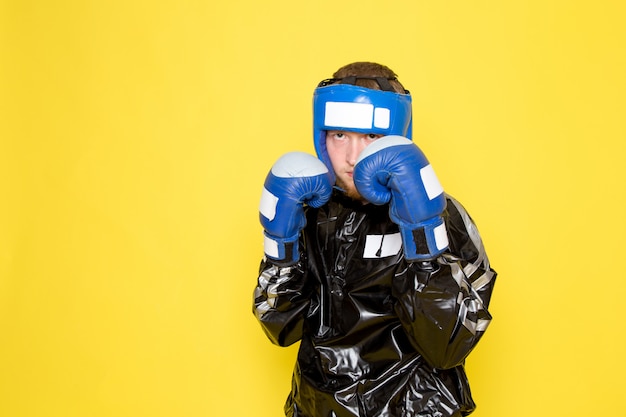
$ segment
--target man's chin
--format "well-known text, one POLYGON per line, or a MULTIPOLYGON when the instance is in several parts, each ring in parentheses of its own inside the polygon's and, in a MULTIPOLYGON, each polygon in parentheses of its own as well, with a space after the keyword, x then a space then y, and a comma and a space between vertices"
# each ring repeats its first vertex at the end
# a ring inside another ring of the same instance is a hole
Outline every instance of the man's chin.
POLYGON ((344 195, 354 200, 359 201, 365 201, 364 199, 353 184, 347 184, 343 181, 338 180, 336 185, 339 188, 344 192, 344 195))

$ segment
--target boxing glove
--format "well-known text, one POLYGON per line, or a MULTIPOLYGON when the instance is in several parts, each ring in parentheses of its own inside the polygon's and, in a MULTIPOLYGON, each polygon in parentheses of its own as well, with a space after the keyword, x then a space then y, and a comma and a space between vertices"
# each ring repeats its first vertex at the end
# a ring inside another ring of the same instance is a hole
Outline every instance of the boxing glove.
POLYGON ((298 241, 300 232, 306 224, 304 209, 304 204, 314 207, 321 207, 329 200, 332 190, 331 176, 325 164, 312 155, 300 152, 292 152, 284 155, 277 160, 266 177, 260 203, 260 221, 264 229, 264 248, 266 257, 280 265, 289 265, 299 261, 299 254, 298 241))
POLYGON ((374 204, 380 205, 390 202, 390 218, 399 226, 404 247, 405 258, 410 261, 416 261, 433 259, 447 249, 448 241, 446 229, 442 214, 446 206, 446 200, 441 186, 428 160, 419 148, 409 139, 399 136, 386 136, 377 140, 365 148, 357 159, 353 174, 355 185, 358 191, 365 199, 374 204))

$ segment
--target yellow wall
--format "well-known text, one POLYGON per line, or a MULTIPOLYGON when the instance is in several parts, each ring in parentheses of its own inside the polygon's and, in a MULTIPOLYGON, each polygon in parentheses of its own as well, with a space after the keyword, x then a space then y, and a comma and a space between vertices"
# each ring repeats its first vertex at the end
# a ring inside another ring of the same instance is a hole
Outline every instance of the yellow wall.
POLYGON ((356 60, 377 60, 395 69, 414 96, 414 136, 433 163, 445 188, 463 202, 478 223, 493 264, 500 274, 492 306, 494 323, 467 363, 480 417, 622 415, 625 271, 623 265, 625 218, 626 60, 625 6, 620 1, 376 1, 187 1, 183 0, 35 1, 4 0, 0 4, 0 417, 118 417, 281 416, 296 349, 272 347, 251 314, 251 295, 263 246, 256 212, 261 186, 270 164, 286 150, 311 151, 311 93, 317 82, 341 65, 356 60))

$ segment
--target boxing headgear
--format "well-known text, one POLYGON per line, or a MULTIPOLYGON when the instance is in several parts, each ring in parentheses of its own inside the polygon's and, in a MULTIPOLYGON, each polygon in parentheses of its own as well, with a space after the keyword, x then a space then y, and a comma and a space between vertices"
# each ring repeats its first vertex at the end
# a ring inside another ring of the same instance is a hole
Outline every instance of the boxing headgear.
POLYGON ((387 135, 400 135, 410 139, 412 127, 411 97, 408 91, 404 94, 397 93, 390 88, 387 78, 376 79, 383 90, 378 90, 352 85, 354 80, 340 80, 332 79, 322 81, 314 91, 313 104, 313 131, 315 148, 317 155, 327 166, 330 172, 334 172, 326 147, 326 130, 338 130, 387 135), (337 81, 345 83, 339 84, 328 84, 337 81))

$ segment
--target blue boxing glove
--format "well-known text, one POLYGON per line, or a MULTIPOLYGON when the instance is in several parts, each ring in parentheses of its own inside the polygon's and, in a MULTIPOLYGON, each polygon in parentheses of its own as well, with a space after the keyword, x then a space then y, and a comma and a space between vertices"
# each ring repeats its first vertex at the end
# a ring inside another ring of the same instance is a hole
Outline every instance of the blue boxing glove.
POLYGON ((419 261, 433 259, 448 248, 448 239, 445 224, 441 216, 446 206, 446 200, 441 186, 429 162, 420 149, 409 139, 399 136, 386 136, 377 140, 365 148, 358 157, 353 174, 355 185, 358 191, 365 199, 374 204, 381 205, 390 202, 390 218, 399 226, 404 247, 405 258, 410 261, 419 261))
POLYGON ((289 265, 299 261, 299 254, 298 241, 300 232, 306 224, 304 209, 305 204, 314 207, 322 207, 330 198, 332 190, 332 183, 329 171, 324 163, 312 155, 300 152, 291 152, 280 157, 272 167, 266 178, 260 204, 260 221, 264 229, 265 242, 264 247, 267 258, 281 265, 289 265))

